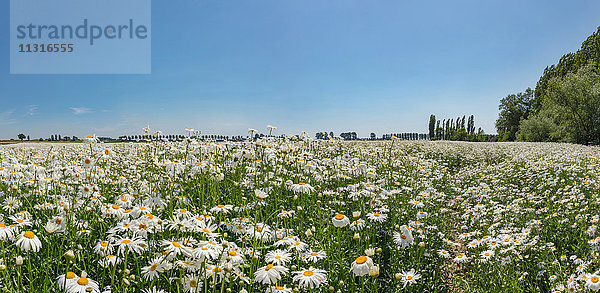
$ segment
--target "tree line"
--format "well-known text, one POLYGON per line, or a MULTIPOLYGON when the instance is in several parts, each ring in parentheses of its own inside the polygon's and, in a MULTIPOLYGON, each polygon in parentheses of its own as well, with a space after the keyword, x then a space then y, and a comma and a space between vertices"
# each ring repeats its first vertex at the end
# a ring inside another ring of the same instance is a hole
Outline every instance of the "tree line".
POLYGON ((455 119, 453 118, 449 119, 437 120, 435 115, 431 114, 429 121, 429 136, 431 140, 444 140, 467 141, 489 141, 495 137, 485 134, 481 128, 475 129, 474 115, 470 115, 467 119, 466 115, 460 116, 455 119))
POLYGON ((569 53, 561 57, 557 64, 546 67, 534 90, 528 88, 523 92, 508 95, 500 101, 499 110, 499 116, 496 122, 496 126, 500 139, 506 141, 545 141, 566 142, 584 144, 600 144, 600 26, 596 31, 583 42, 581 48, 575 53, 569 53))

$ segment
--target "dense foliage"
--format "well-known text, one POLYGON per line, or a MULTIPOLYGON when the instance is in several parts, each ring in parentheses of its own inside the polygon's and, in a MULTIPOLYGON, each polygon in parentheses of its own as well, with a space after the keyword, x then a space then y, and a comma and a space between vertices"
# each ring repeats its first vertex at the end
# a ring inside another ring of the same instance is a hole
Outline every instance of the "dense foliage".
POLYGON ((550 86, 550 80, 557 77, 561 78, 570 73, 576 72, 581 68, 591 63, 597 66, 600 66, 600 27, 598 27, 597 31, 588 37, 582 44, 581 48, 576 52, 567 54, 562 56, 557 64, 546 67, 535 88, 535 105, 536 109, 540 109, 546 95, 549 94, 550 86))
POLYGON ((526 91, 516 94, 511 94, 501 100, 499 108, 500 112, 499 117, 496 122, 496 126, 500 139, 507 141, 514 141, 517 136, 517 134, 521 120, 527 119, 533 111, 533 106, 532 106, 534 95, 533 91, 529 87, 526 91))
POLYGON ((558 64, 547 67, 537 84, 535 92, 528 88, 525 92, 517 94, 511 94, 501 100, 499 117, 496 122, 496 127, 502 140, 511 141, 515 140, 538 141, 557 141, 587 144, 600 144, 600 130, 597 126, 600 121, 600 100, 598 88, 600 82, 598 71, 600 64, 600 26, 582 45, 581 49, 574 53, 566 54, 559 60, 558 64))

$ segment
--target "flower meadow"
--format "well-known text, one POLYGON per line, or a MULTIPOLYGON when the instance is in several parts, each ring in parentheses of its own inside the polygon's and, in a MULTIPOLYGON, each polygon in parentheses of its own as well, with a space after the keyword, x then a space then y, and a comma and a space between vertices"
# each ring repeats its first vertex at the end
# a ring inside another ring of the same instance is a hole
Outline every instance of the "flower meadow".
POLYGON ((158 141, 135 143, 37 143, 0 146, 0 285, 2 292, 404 292, 594 292, 600 289, 598 250, 600 148, 575 145, 534 143, 474 143, 389 140, 366 142, 302 139, 295 140, 268 138, 235 142, 198 141, 190 138, 180 142, 158 141))

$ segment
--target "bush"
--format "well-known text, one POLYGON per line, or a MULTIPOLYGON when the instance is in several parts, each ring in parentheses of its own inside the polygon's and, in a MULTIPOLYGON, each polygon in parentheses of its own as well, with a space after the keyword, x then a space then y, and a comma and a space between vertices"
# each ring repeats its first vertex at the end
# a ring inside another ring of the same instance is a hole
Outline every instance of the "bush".
POLYGON ((540 142, 550 141, 554 141, 554 135, 557 131, 557 127, 551 118, 541 115, 532 115, 529 119, 521 120, 518 133, 517 131, 517 139, 520 141, 536 141, 540 142))

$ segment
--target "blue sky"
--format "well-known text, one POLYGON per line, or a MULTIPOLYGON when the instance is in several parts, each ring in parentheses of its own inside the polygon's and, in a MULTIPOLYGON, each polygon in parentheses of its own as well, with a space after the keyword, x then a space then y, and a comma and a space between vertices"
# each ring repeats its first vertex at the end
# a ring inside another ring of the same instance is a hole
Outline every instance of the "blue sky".
POLYGON ((249 127, 265 132, 268 124, 278 126, 276 134, 293 134, 305 130, 312 134, 317 131, 356 131, 365 138, 369 133, 426 132, 429 115, 445 118, 474 114, 476 125, 493 134, 499 99, 507 95, 534 86, 546 66, 556 63, 563 54, 577 50, 582 42, 600 26, 598 1, 356 1, 347 0, 317 1, 156 1, 152 2, 152 75, 9 75, 9 1, 0 1, 0 56, 0 109, 0 139, 16 138, 18 133, 29 134, 31 138, 48 137, 52 134, 115 136, 141 133, 141 128, 146 125, 169 134, 184 133, 184 128, 192 127, 208 134, 245 135, 249 127))

